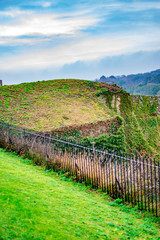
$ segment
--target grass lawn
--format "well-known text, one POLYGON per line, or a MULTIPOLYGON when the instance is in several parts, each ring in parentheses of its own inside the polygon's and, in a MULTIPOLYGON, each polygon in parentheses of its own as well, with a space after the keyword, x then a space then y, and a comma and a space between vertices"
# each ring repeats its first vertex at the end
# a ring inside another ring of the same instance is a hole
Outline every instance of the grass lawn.
POLYGON ((90 190, 82 184, 73 182, 71 180, 52 172, 47 172, 41 168, 30 164, 30 161, 19 157, 12 153, 8 153, 0 148, 0 239, 22 239, 20 240, 33 239, 41 240, 58 239, 68 240, 81 239, 149 239, 160 239, 160 233, 158 224, 154 217, 145 217, 137 211, 125 206, 113 202, 108 199, 104 199, 105 195, 90 190))

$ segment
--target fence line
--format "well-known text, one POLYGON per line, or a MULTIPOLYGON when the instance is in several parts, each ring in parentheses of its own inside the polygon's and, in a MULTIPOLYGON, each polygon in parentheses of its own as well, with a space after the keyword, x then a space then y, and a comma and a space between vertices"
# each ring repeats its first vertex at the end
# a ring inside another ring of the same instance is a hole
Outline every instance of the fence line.
POLYGON ((20 153, 24 153, 26 152, 35 159, 37 164, 44 164, 48 167, 52 167, 56 170, 64 170, 68 172, 66 173, 72 175, 77 180, 92 184, 95 188, 100 188, 114 198, 119 198, 126 202, 128 202, 142 210, 152 211, 155 216, 160 216, 160 167, 159 160, 155 161, 148 158, 142 158, 123 153, 119 153, 114 150, 110 150, 102 151, 79 145, 78 144, 58 139, 32 132, 12 126, 0 122, 0 145, 4 147, 7 146, 20 153))
MULTIPOLYGON (((22 130, 23 129, 19 129, 9 125, 9 128, 12 129, 23 132, 24 130, 25 132, 26 133, 31 134, 36 136, 41 137, 45 139, 54 140, 61 143, 65 143, 73 146, 82 148, 84 149, 93 150, 93 148, 89 148, 78 144, 73 143, 58 139, 51 137, 45 136, 47 135, 42 135, 32 132, 28 131, 24 129, 22 130)), ((141 163, 145 165, 151 166, 156 168, 160 168, 159 166, 147 164, 147 163, 136 161, 134 159, 124 158, 123 156, 123 160, 124 159, 127 161, 135 162, 137 163, 141 163)), ((108 152, 107 154, 111 156, 115 156, 115 157, 122 158, 121 156, 115 154, 113 155, 113 154, 108 152)), ((105 153, 105 152, 100 150, 94 149, 94 151, 101 153, 105 153)), ((3 125, 4 127, 4 124, 0 123, 0 125, 3 125)))

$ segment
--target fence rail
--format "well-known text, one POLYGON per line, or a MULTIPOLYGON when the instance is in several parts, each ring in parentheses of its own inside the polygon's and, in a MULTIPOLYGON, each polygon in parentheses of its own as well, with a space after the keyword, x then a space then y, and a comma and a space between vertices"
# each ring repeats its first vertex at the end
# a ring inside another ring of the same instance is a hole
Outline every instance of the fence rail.
POLYGON ((146 158, 142 158, 124 153, 120 153, 113 150, 102 151, 92 148, 79 145, 73 142, 69 142, 51 137, 46 135, 28 131, 24 129, 17 128, 0 122, 0 144, 3 148, 7 146, 20 153, 27 153, 36 160, 37 164, 46 164, 47 167, 52 167, 56 170, 59 169, 68 171, 77 180, 92 184, 95 187, 100 188, 114 198, 121 198, 124 202, 128 202, 137 207, 141 210, 145 210, 151 212, 156 216, 160 216, 160 167, 159 160, 155 160, 146 158))

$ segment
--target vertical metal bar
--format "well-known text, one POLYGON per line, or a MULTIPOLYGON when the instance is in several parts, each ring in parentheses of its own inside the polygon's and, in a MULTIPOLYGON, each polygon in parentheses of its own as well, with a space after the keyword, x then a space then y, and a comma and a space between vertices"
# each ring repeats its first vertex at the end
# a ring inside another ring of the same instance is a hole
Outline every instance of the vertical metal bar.
MULTIPOLYGON (((94 152, 94 160, 96 164, 96 186, 98 189, 99 185, 99 180, 98 175, 99 167, 98 158, 96 156, 96 152, 94 152)), ((95 151, 95 150, 94 149, 94 151, 95 151)))
POLYGON ((90 160, 89 155, 89 151, 87 148, 86 152, 87 150, 87 157, 88 171, 88 181, 91 185, 91 171, 90 160))
POLYGON ((122 176, 123 164, 122 155, 120 152, 120 168, 121 182, 121 198, 124 199, 123 193, 124 189, 124 184, 123 183, 122 176))
POLYGON ((115 179, 114 179, 114 171, 113 171, 114 170, 114 157, 112 152, 111 159, 110 159, 111 168, 110 169, 111 169, 112 184, 111 184, 111 187, 112 187, 112 194, 114 198, 114 181, 115 179), (113 161, 112 161, 112 158, 113 158, 113 161), (113 162, 113 164, 112 163, 113 162), (112 166, 113 165, 113 166, 112 166))
POLYGON ((84 163, 82 159, 82 153, 80 147, 79 149, 80 153, 80 157, 81 169, 82 169, 81 172, 81 180, 83 183, 84 179, 84 163))
POLYGON ((103 179, 104 183, 104 189, 103 190, 105 193, 106 189, 106 182, 109 180, 107 179, 106 178, 106 173, 107 169, 106 165, 106 161, 103 160, 106 159, 106 155, 104 153, 104 158, 101 156, 103 156, 101 152, 100 154, 101 160, 103 164, 102 168, 103 166, 103 172, 102 170, 103 174, 103 177, 104 181, 103 179))
POLYGON ((114 163, 115 177, 115 196, 117 199, 117 174, 116 163, 115 150, 114 151, 114 163))
POLYGON ((148 166, 149 168, 148 163, 148 158, 146 159, 147 169, 147 185, 148 195, 147 193, 148 197, 148 209, 150 213, 150 199, 149 195, 150 197, 149 183, 149 173, 148 166))
POLYGON ((26 139, 25 128, 23 131, 24 140, 26 151, 28 151, 27 144, 26 143, 26 139))
MULTIPOLYGON (((159 213, 160 211, 160 161, 158 159, 158 175, 159 177, 158 178, 159 182, 158 180, 159 184, 159 205, 158 203, 159 207, 159 213)), ((160 215, 159 214, 159 216, 160 216, 160 215)))
POLYGON ((145 170, 144 157, 143 158, 143 174, 144 188, 144 195, 145 207, 145 211, 147 209, 146 206, 146 189, 145 176, 145 170))
POLYGON ((158 216, 157 205, 157 186, 156 173, 156 167, 155 158, 154 161, 154 167, 155 165, 154 169, 154 173, 155 177, 154 175, 155 181, 155 206, 156 204, 155 208, 156 214, 156 218, 158 216))
POLYGON ((95 180, 96 184, 96 188, 98 188, 99 183, 98 182, 98 168, 99 170, 98 158, 96 158, 96 153, 94 148, 94 157, 95 171, 95 175, 96 179, 95 177, 96 182, 95 180))
POLYGON ((142 174, 141 169, 142 171, 141 166, 142 168, 141 164, 142 166, 141 158, 139 158, 140 164, 140 183, 141 197, 141 210, 143 210, 143 194, 142 190, 143 192, 142 185, 142 174))
MULTIPOLYGON (((74 155, 74 146, 70 145, 69 154, 67 157, 67 161, 66 166, 68 170, 68 162, 70 158, 73 159, 74 173, 75 176, 76 174, 76 168, 75 163, 76 163, 74 155)), ((71 138, 70 142, 73 143, 73 141, 71 138)))
POLYGON ((87 181, 87 163, 86 152, 84 148, 83 152, 84 166, 84 179, 86 183, 87 181))
POLYGON ((110 155, 108 153, 108 162, 109 176, 109 193, 111 196, 111 182, 112 184, 110 169, 111 171, 110 164, 110 155))
POLYGON ((140 203, 139 197, 140 199, 139 192, 139 170, 137 158, 137 154, 136 156, 136 166, 137 180, 136 178, 137 182, 137 195, 138 207, 139 209, 139 201, 140 203))
POLYGON ((93 150, 90 150, 91 164, 91 170, 92 174, 91 172, 92 176, 92 184, 94 187, 95 183, 95 180, 94 167, 93 152, 93 150))
POLYGON ((83 169, 83 166, 81 160, 81 152, 79 146, 78 149, 78 155, 79 161, 78 159, 79 164, 80 168, 79 166, 80 178, 81 183, 83 181, 82 178, 83 171, 82 173, 83 169))
MULTIPOLYGON (((128 161, 126 161, 127 167, 126 166, 127 178, 127 191, 128 189, 127 197, 127 201, 130 202, 130 196, 129 185, 128 172, 128 161)), ((126 158, 128 158, 128 155, 126 153, 126 158)))
POLYGON ((98 153, 99 162, 100 170, 100 175, 99 177, 100 181, 100 185, 103 192, 104 190, 104 176, 102 168, 103 170, 103 168, 101 160, 100 153, 98 153))
POLYGON ((132 161, 133 167, 133 180, 134 194, 134 205, 136 205, 136 195, 135 182, 135 157, 133 157, 133 163, 132 161))
POLYGON ((10 125, 8 123, 8 142, 10 145, 10 125))
POLYGON ((126 201, 126 173, 125 175, 126 171, 125 165, 124 152, 123 155, 123 168, 124 182, 124 192, 125 196, 124 197, 124 201, 126 201))
POLYGON ((97 156, 99 167, 98 174, 99 182, 99 186, 103 191, 103 184, 102 171, 102 167, 99 154, 97 151, 97 156))
POLYGON ((90 172, 91 172, 90 165, 89 152, 88 148, 86 151, 87 156, 87 160, 88 172, 88 183, 91 184, 91 180, 90 175, 91 177, 90 172))
POLYGON ((133 207, 133 194, 132 190, 133 192, 132 187, 132 158, 130 154, 130 159, 129 163, 130 169, 130 183, 131 197, 131 201, 133 207))
POLYGON ((90 154, 90 150, 88 150, 88 154, 89 164, 89 176, 91 184, 92 185, 93 185, 92 182, 93 181, 92 178, 92 167, 90 154))
POLYGON ((92 173, 92 167, 91 154, 91 150, 89 148, 88 153, 89 160, 90 172, 90 181, 92 186, 93 186, 93 182, 92 173))
POLYGON ((153 200, 153 183, 152 174, 153 176, 152 169, 152 162, 150 158, 150 167, 151 181, 151 199, 152 207, 152 211, 154 214, 153 200))
POLYGON ((84 164, 84 181, 86 184, 87 180, 87 169, 86 156, 85 149, 82 148, 82 153, 83 151, 82 157, 84 164))
MULTIPOLYGON (((76 147, 77 146, 73 145, 73 154, 75 167, 76 180, 77 178, 77 174, 78 170, 77 159, 76 151, 76 147)), ((68 166, 70 166, 70 157, 68 160, 68 166)), ((73 142, 74 145, 74 139, 72 140, 73 142)))
POLYGON ((44 134, 45 146, 46 160, 47 166, 48 168, 48 159, 49 157, 47 151, 47 145, 46 134, 44 134))
MULTIPOLYGON (((119 171, 119 157, 117 157, 117 162, 116 160, 117 166, 117 173, 118 177, 117 175, 117 180, 119 184, 118 183, 118 198, 120 198, 120 185, 119 181, 120 183, 120 179, 119 174, 120 176, 119 171)), ((119 156, 118 150, 116 155, 119 156)))

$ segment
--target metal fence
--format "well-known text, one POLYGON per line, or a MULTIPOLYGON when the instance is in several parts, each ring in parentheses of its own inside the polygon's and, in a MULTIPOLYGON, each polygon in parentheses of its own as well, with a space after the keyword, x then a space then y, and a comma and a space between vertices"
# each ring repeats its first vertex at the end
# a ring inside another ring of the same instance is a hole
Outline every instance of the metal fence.
POLYGON ((0 122, 0 145, 3 147, 8 147, 20 153, 26 153, 35 160, 37 164, 44 164, 49 168, 51 167, 56 170, 64 170, 76 180, 90 184, 94 187, 100 188, 114 198, 119 198, 126 202, 130 203, 134 206, 138 206, 139 210, 145 210, 151 212, 156 216, 160 216, 160 169, 159 160, 155 160, 146 158, 141 158, 112 150, 108 149, 106 151, 102 151, 79 145, 73 142, 69 142, 34 132, 32 132, 12 126, 0 122))

